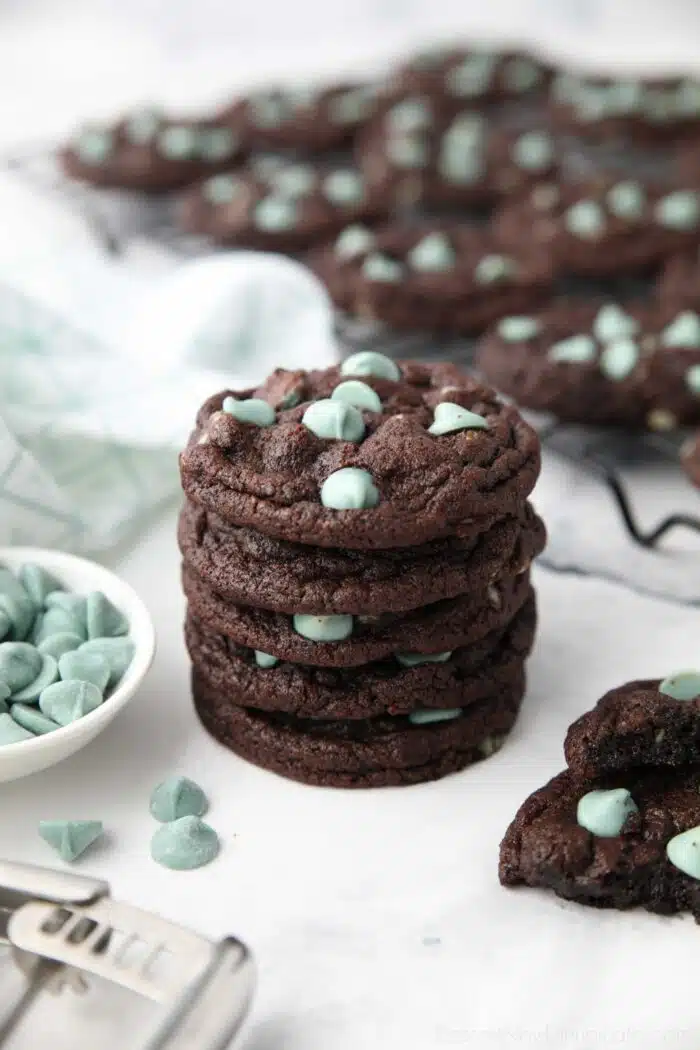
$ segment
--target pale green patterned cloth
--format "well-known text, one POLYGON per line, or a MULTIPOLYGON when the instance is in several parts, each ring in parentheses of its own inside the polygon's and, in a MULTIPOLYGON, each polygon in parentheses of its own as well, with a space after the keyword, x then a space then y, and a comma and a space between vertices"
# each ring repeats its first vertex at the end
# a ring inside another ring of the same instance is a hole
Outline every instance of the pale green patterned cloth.
MULTIPOLYGON (((188 263, 161 265, 157 275, 130 262, 115 264, 58 223, 56 239, 27 237, 16 252, 0 247, 0 544, 45 545, 81 552, 105 551, 145 525, 158 507, 178 493, 177 452, 187 438, 198 404, 223 386, 250 386, 276 365, 311 367, 333 360, 331 309, 323 291, 309 273, 287 259, 237 252, 188 263)), ((0 221, 9 203, 0 181, 0 221)), ((46 210, 41 219, 46 234, 46 210)))

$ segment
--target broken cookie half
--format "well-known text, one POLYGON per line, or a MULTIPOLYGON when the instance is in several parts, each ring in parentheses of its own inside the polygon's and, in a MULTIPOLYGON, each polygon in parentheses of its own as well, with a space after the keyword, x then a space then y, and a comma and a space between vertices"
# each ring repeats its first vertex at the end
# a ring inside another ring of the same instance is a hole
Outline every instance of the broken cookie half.
POLYGON ((596 707, 571 726, 564 745, 569 767, 528 798, 520 808, 501 845, 499 871, 500 882, 509 887, 520 884, 551 889, 561 897, 598 907, 628 908, 638 906, 663 914, 689 910, 700 922, 700 672, 680 672, 665 679, 632 682, 605 695, 596 707))

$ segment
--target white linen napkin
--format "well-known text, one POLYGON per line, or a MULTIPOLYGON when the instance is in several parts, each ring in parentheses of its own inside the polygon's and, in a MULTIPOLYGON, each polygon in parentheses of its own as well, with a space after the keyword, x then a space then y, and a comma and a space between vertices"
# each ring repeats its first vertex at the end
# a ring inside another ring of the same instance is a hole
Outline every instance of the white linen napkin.
POLYGON ((158 505, 178 492, 177 452, 187 438, 199 403, 219 388, 252 386, 280 361, 290 367, 325 366, 335 358, 331 308, 323 288, 307 270, 286 258, 247 252, 223 253, 182 263, 162 252, 136 252, 116 262, 104 256, 76 217, 7 178, 0 181, 0 219, 5 234, 0 245, 0 542, 44 545, 85 552, 105 551, 142 526, 158 505))

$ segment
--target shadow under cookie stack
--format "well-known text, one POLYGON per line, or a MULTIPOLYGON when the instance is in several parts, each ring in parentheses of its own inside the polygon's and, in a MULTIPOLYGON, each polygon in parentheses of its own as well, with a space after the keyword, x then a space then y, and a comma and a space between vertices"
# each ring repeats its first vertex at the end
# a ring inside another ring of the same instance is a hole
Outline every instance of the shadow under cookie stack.
POLYGON ((529 568, 544 544, 544 526, 527 501, 540 468, 538 437, 514 409, 454 366, 395 362, 379 354, 364 351, 323 372, 275 371, 259 389, 218 394, 205 402, 180 466, 186 498, 178 529, 187 602, 186 639, 191 658, 194 702, 201 721, 215 738, 248 761, 305 783, 343 787, 401 785, 436 779, 497 752, 516 719, 525 690, 524 664, 535 638, 536 610, 529 568))

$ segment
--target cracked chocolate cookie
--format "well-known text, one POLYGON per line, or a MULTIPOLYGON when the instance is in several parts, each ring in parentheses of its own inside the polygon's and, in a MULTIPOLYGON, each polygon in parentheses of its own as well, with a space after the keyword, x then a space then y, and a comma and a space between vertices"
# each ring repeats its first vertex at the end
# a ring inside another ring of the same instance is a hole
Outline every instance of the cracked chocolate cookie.
POLYGON ((365 720, 304 719, 289 715, 273 714, 235 706, 202 681, 195 671, 193 675, 193 693, 197 712, 206 729, 220 742, 245 759, 282 775, 308 784, 339 787, 397 786, 433 780, 462 769, 495 753, 502 745, 517 717, 524 691, 524 674, 507 690, 463 710, 416 712, 409 716, 381 716, 365 720))
POLYGON ((67 175, 100 187, 158 193, 182 188, 210 174, 224 171, 237 163, 249 148, 246 140, 219 115, 208 120, 176 119, 150 107, 134 111, 112 125, 94 123, 81 128, 60 152, 59 159, 67 175))
POLYGON ((255 160, 235 172, 220 173, 191 188, 181 201, 178 213, 179 224, 186 232, 207 236, 220 243, 285 252, 297 252, 324 241, 349 223, 375 221, 388 215, 389 192, 369 185, 362 172, 351 166, 320 166, 309 163, 291 163, 280 158, 268 157, 255 160))
POLYGON ((346 359, 341 366, 308 373, 276 370, 260 388, 217 395, 206 402, 180 463, 183 488, 189 500, 235 525, 252 528, 278 539, 324 547, 373 550, 412 546, 457 535, 476 535, 494 520, 519 513, 540 472, 540 452, 538 436, 513 407, 499 402, 494 393, 454 366, 397 362, 378 354, 363 352, 346 359))
POLYGON ((529 244, 527 235, 505 248, 489 230, 447 220, 414 224, 399 222, 374 232, 356 224, 343 231, 333 244, 313 254, 308 261, 338 307, 351 316, 379 321, 395 329, 457 334, 474 334, 502 316, 534 308, 545 299, 552 286, 554 272, 548 245, 529 244))
POLYGON ((700 422, 700 317, 692 311, 674 312, 653 307, 600 301, 587 303, 564 299, 541 312, 503 318, 482 340, 478 353, 478 365, 489 382, 527 408, 548 412, 563 421, 645 428, 658 431, 674 429, 682 424, 700 422))

